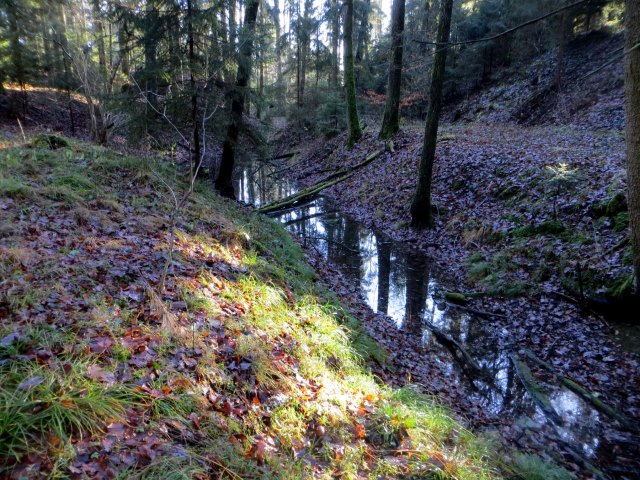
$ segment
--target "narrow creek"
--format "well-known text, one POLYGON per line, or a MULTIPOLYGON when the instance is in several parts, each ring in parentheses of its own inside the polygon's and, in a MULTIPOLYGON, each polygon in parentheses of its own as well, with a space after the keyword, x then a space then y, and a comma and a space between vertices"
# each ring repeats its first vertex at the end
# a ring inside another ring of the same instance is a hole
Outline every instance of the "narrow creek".
MULTIPOLYGON (((561 422, 551 422, 523 386, 509 357, 508 332, 491 321, 445 303, 442 298, 443 279, 426 256, 402 243, 391 240, 382 233, 369 229, 341 212, 327 199, 321 196, 308 204, 281 213, 274 217, 284 224, 291 234, 298 236, 305 246, 313 249, 327 261, 339 267, 360 289, 370 308, 392 318, 398 330, 411 337, 419 338, 432 361, 436 359, 445 373, 493 418, 512 418, 522 431, 539 429, 544 425, 554 431, 554 435, 588 461, 597 464, 610 462, 606 445, 601 441, 603 429, 602 414, 573 392, 558 385, 549 385, 547 392, 553 408, 560 416, 561 422), (482 375, 469 374, 463 363, 426 327, 427 322, 447 334, 465 349, 482 371, 482 375)), ((296 187, 282 175, 276 166, 266 162, 246 160, 236 166, 235 187, 237 200, 256 206, 266 205, 296 192, 296 187)))

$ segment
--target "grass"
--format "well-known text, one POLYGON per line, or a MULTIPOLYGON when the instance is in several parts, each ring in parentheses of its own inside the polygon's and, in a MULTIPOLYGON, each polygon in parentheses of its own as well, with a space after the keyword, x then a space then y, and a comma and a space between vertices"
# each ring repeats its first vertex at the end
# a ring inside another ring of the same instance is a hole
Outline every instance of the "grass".
POLYGON ((20 458, 25 452, 32 451, 36 445, 57 447, 61 443, 68 442, 71 435, 92 435, 103 429, 107 422, 122 420, 126 406, 140 402, 141 395, 130 388, 123 386, 106 387, 85 377, 88 365, 87 361, 71 357, 45 367, 29 360, 10 360, 16 356, 11 356, 3 362, 0 372, 2 383, 0 387, 0 457, 9 457, 20 458))
MULTIPOLYGON (((0 150, 0 177, 30 188, 32 216, 54 218, 65 228, 65 244, 50 248, 35 241, 33 251, 24 248, 22 238, 0 239, 4 255, 0 270, 12 279, 0 285, 0 306, 8 311, 0 321, 0 464, 7 472, 33 460, 30 452, 46 458, 50 477, 66 478, 73 468, 110 466, 122 479, 189 478, 422 478, 489 479, 513 475, 498 458, 494 443, 470 433, 434 399, 423 395, 415 388, 394 389, 381 383, 365 366, 369 359, 384 365, 387 353, 366 334, 357 319, 346 313, 305 262, 303 253, 278 223, 238 209, 200 185, 180 218, 174 261, 164 297, 153 296, 150 289, 159 270, 167 236, 161 221, 139 225, 126 219, 164 216, 170 211, 165 182, 181 189, 178 177, 161 164, 72 141, 53 150, 48 145, 0 150), (151 456, 141 453, 134 439, 161 438, 151 456), (128 440, 114 439, 104 428, 113 421, 124 426, 128 440), (91 226, 94 210, 108 227, 91 226), (126 466, 115 460, 120 454, 132 459, 126 466), (89 368, 99 367, 99 375, 88 375, 89 368), (103 447, 104 442, 113 442, 108 452, 103 447), (20 318, 35 319, 26 325, 20 318), (120 228, 126 235, 112 235, 120 228)), ((16 204, 10 212, 22 233, 28 231, 29 220, 16 204)))

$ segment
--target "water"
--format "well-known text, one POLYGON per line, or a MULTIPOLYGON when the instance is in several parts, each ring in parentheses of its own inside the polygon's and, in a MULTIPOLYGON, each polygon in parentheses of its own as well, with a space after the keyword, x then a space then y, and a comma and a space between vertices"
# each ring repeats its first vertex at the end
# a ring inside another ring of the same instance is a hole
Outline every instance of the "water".
MULTIPOLYGON (((434 269, 426 256, 399 242, 393 241, 381 233, 367 228, 339 211, 325 198, 320 197, 311 203, 283 212, 276 217, 288 230, 325 259, 341 268, 344 273, 358 284, 367 303, 374 311, 384 313, 393 319, 399 331, 422 342, 432 361, 436 359, 442 370, 471 397, 481 404, 490 417, 498 419, 508 416, 515 419, 524 428, 537 428, 545 423, 545 416, 525 390, 509 357, 509 334, 492 321, 469 314, 464 310, 445 305, 442 296, 441 275, 434 269), (425 322, 429 322, 462 345, 483 372, 472 372, 444 345, 439 342, 425 322)), ((601 430, 600 413, 572 392, 557 385, 545 385, 553 407, 563 420, 562 425, 551 425, 557 435, 587 458, 598 458, 601 430)), ((239 200, 260 207, 297 192, 295 186, 283 177, 283 171, 267 163, 248 161, 238 166, 235 188, 239 200)))

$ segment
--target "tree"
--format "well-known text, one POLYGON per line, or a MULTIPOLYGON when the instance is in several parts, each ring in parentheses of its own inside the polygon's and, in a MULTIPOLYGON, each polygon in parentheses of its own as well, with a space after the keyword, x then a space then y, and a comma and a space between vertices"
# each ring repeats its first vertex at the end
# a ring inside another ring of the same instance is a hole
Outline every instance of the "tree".
POLYGON ((215 187, 222 195, 230 198, 234 198, 234 189, 232 181, 233 168, 235 163, 235 155, 234 151, 238 140, 241 126, 246 92, 249 84, 251 69, 251 59, 253 51, 253 43, 258 10, 260 0, 248 0, 245 11, 244 25, 241 31, 239 40, 238 63, 235 87, 230 91, 231 103, 231 119, 227 129, 226 139, 223 144, 223 149, 218 177, 215 181, 215 187))
POLYGON ((339 36, 340 30, 340 20, 339 9, 337 0, 331 0, 331 25, 332 29, 331 40, 331 46, 332 52, 331 61, 331 84, 336 90, 338 87, 339 66, 338 57, 339 36))
POLYGON ((435 156, 438 127, 442 100, 442 88, 444 80, 446 59, 451 22, 451 17, 453 0, 443 0, 441 10, 438 28, 437 41, 438 45, 435 56, 431 79, 429 102, 422 153, 420 163, 417 188, 411 206, 411 225, 416 228, 424 228, 433 226, 431 198, 432 175, 435 156))
POLYGON ((351 148, 362 136, 362 130, 357 111, 356 95, 354 65, 353 60, 353 29, 354 7, 354 0, 345 0, 345 4, 346 8, 344 26, 344 80, 346 93, 347 115, 347 120, 349 132, 348 139, 348 147, 351 148))
POLYGON ((640 299, 640 2, 633 0, 626 0, 626 7, 625 24, 626 29, 625 42, 626 55, 625 70, 626 124, 627 165, 628 185, 628 198, 634 268, 636 283, 636 296, 640 299))
POLYGON ((402 73, 403 43, 405 8, 405 0, 394 0, 392 8, 391 41, 391 47, 389 67, 387 94, 382 124, 379 136, 380 139, 387 139, 399 130, 400 93, 402 73))

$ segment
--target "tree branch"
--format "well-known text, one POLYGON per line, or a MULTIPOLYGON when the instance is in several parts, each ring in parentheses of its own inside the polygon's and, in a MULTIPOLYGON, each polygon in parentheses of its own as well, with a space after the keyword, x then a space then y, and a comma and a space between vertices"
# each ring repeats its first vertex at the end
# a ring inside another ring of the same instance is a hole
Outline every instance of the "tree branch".
POLYGON ((580 5, 591 1, 593 0, 580 0, 559 8, 541 16, 530 20, 497 34, 490 36, 478 39, 454 42, 435 42, 427 40, 414 39, 411 41, 418 43, 436 46, 454 46, 471 44, 485 42, 495 40, 525 27, 536 23, 552 16, 580 5))

